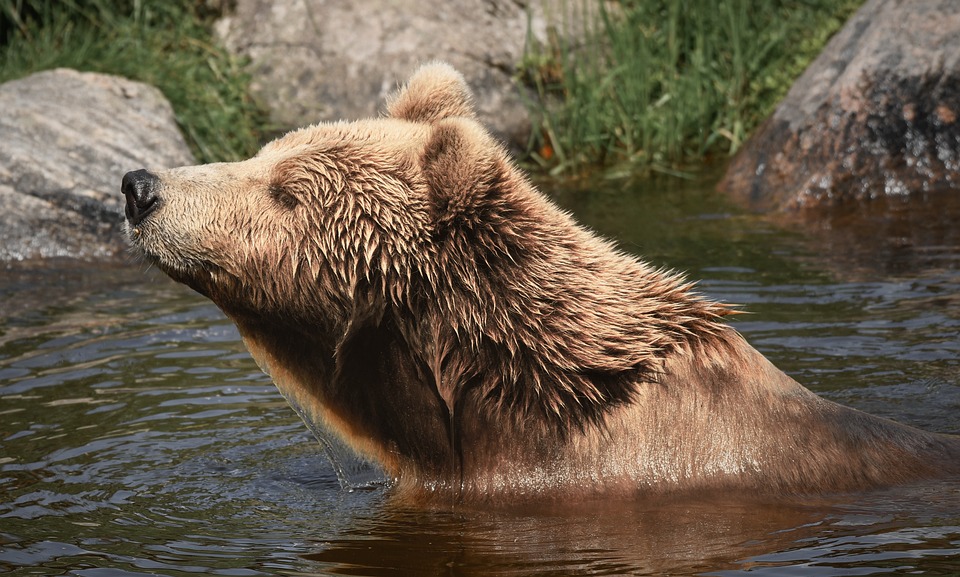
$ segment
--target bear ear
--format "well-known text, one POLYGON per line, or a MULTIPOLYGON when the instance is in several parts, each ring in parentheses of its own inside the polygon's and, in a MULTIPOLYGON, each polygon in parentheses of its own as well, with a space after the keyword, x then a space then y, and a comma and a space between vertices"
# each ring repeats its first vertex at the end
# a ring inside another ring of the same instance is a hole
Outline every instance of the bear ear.
POLYGON ((470 91, 462 75, 449 65, 441 62, 435 62, 421 66, 409 80, 406 85, 388 101, 387 107, 390 117, 416 122, 429 123, 451 117, 466 117, 470 118, 474 116, 470 91))
POLYGON ((500 145, 474 120, 461 118, 450 118, 434 123, 432 134, 422 154, 421 166, 434 200, 434 223, 452 222, 462 218, 467 218, 480 207, 496 200, 502 193, 509 162, 500 145))

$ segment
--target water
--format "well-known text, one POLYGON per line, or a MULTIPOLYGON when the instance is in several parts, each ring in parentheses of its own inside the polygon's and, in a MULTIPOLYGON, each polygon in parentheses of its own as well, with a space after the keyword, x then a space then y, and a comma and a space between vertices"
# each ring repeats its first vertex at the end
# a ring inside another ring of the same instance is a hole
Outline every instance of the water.
MULTIPOLYGON (((246 354, 233 326, 209 302, 140 265, 60 265, 0 270, 0 571, 16 575, 128 576, 133 575, 659 575, 865 575, 899 573, 943 575, 960 573, 960 486, 939 482, 829 500, 782 502, 695 501, 573 504, 548 508, 496 511, 399 509, 379 490, 343 491, 317 443, 246 354)), ((707 192, 710 182, 673 182, 623 190, 555 191, 560 202, 589 224, 656 264, 686 270, 710 296, 746 305, 736 324, 752 343, 803 383, 834 400, 932 430, 960 433, 960 233, 954 231, 960 212, 957 201, 884 206, 849 215, 837 211, 813 227, 742 214, 707 192), (661 186, 675 187, 668 196, 654 193, 661 186)))

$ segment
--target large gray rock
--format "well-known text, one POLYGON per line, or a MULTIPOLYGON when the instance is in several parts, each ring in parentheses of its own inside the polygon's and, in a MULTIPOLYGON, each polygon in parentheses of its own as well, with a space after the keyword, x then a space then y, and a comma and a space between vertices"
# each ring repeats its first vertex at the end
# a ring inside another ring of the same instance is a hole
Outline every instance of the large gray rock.
POLYGON ((418 0, 235 0, 233 13, 219 20, 216 29, 230 51, 250 59, 253 88, 269 108, 272 122, 281 130, 328 120, 353 119, 377 116, 385 99, 420 63, 442 59, 461 71, 473 89, 480 118, 508 143, 525 142, 530 126, 526 108, 512 78, 522 57, 528 30, 542 41, 546 35, 541 1, 514 0, 453 0, 435 3, 418 0))
POLYGON ((190 164, 195 162, 175 123, 171 106, 156 88, 118 77, 61 69, 43 72, 0 85, 0 260, 18 260, 45 257, 100 258, 122 253, 126 245, 120 235, 123 201, 118 189, 124 172, 146 166, 159 168, 190 164))
POLYGON ((784 100, 731 163, 721 188, 762 208, 784 208, 829 204, 845 200, 914 193, 960 186, 960 4, 955 0, 869 0, 833 39, 792 88, 784 100))

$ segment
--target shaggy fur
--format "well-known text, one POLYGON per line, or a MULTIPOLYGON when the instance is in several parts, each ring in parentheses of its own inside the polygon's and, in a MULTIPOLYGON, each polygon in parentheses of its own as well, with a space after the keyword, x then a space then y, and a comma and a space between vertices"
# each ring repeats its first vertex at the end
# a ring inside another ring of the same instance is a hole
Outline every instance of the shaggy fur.
POLYGON ((212 299, 236 322, 251 353, 307 423, 333 430, 359 453, 381 464, 407 496, 466 500, 548 499, 600 494, 629 496, 687 490, 741 490, 774 494, 846 491, 956 472, 960 465, 960 445, 955 438, 930 434, 847 409, 818 398, 771 365, 721 320, 731 309, 698 296, 682 278, 639 262, 581 227, 536 191, 474 118, 464 79, 444 64, 424 66, 390 102, 388 118, 307 127, 275 140, 249 161, 157 172, 156 209, 127 230, 134 246, 168 274, 212 299))

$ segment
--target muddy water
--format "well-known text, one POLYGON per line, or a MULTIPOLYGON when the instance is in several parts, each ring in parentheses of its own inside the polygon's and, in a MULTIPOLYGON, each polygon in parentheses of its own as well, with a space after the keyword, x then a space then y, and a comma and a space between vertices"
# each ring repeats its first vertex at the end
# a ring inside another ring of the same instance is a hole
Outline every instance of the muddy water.
MULTIPOLYGON (((0 570, 16 575, 75 575, 95 577, 131 575, 655 575, 659 574, 860 575, 887 573, 951 574, 960 570, 960 486, 946 481, 820 501, 742 503, 715 499, 699 502, 572 503, 547 509, 490 511, 396 509, 381 489, 344 491, 318 445, 246 354, 232 325, 207 301, 141 266, 60 266, 0 271, 0 570)), ((740 213, 709 193, 710 182, 672 182, 630 187, 594 187, 593 191, 555 191, 560 202, 594 228, 620 239, 622 246, 660 265, 686 270, 712 297, 745 304, 736 325, 755 345, 796 378, 832 399, 932 430, 960 433, 960 237, 960 205, 936 201, 830 214, 815 227, 778 223, 740 213)))

